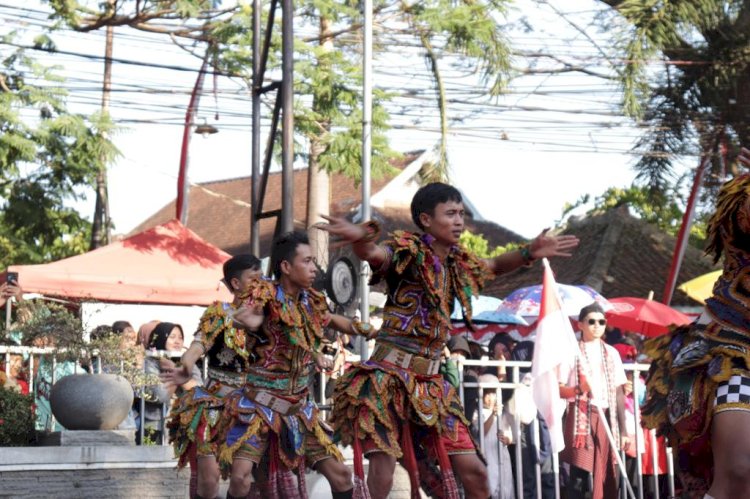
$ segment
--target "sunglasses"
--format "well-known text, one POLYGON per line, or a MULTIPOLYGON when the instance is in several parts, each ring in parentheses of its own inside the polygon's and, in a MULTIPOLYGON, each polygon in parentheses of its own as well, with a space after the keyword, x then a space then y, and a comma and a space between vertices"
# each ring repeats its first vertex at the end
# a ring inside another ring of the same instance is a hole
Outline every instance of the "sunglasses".
POLYGON ((592 319, 588 319, 587 322, 588 324, 593 326, 594 325, 598 323, 601 326, 607 325, 606 324, 607 321, 604 319, 598 319, 600 320, 592 319))

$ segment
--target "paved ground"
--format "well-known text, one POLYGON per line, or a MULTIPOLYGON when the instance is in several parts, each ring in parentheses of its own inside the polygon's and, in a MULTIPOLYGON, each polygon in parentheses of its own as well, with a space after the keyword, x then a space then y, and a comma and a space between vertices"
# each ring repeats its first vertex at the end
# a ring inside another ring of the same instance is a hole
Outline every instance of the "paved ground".
MULTIPOLYGON (((329 485, 323 476, 313 472, 308 474, 306 478, 308 488, 308 492, 310 499, 327 499, 331 497, 329 485)), ((397 466, 394 478, 394 486, 388 499, 410 499, 410 486, 408 476, 405 471, 401 466, 397 466)), ((227 482, 222 482, 219 494, 219 497, 226 497, 226 492, 227 482)))

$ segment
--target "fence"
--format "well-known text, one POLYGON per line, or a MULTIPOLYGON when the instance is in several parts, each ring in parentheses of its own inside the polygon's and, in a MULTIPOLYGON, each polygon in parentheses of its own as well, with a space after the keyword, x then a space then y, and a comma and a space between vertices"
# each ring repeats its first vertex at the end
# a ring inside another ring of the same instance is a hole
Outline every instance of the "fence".
MULTIPOLYGON (((59 368, 58 355, 61 351, 52 347, 33 347, 0 345, 0 355, 4 358, 5 374, 10 378, 11 362, 11 356, 18 355, 23 357, 24 361, 29 363, 27 368, 28 374, 29 393, 37 400, 40 395, 35 384, 41 381, 53 386, 59 376, 59 368), (40 372, 40 365, 49 362, 44 372, 40 372), (49 379, 44 378, 48 375, 49 379)), ((144 442, 144 438, 146 423, 146 393, 151 385, 135 388, 134 395, 138 403, 138 419, 134 431, 138 431, 138 443, 144 442)), ((100 373, 104 371, 101 360, 93 354, 94 362, 87 370, 77 362, 65 362, 72 368, 72 372, 66 372, 65 375, 93 372, 100 373)), ((165 426, 169 404, 164 402, 161 406, 161 417, 158 422, 158 429, 160 437, 159 445, 167 445, 165 426)), ((145 359, 166 357, 171 358, 179 358, 183 352, 157 351, 145 351, 143 368, 145 374, 147 369, 145 359)), ((50 430, 55 428, 54 414, 46 424, 44 429, 50 430)), ((205 380, 206 369, 204 368, 203 375, 205 380)))
MULTIPOLYGON (((484 422, 482 402, 484 389, 496 389, 498 404, 502 404, 502 390, 514 391, 522 387, 521 368, 531 369, 531 363, 518 361, 468 360, 459 360, 459 373, 461 402, 465 407, 465 388, 478 388, 478 421, 484 422), (480 368, 504 366, 510 374, 510 381, 497 383, 466 382, 463 378, 465 366, 475 366, 480 368)), ((638 396, 633 396, 636 431, 635 441, 636 453, 636 464, 635 491, 637 499, 643 499, 644 489, 644 479, 642 471, 642 454, 644 450, 644 442, 637 436, 640 425, 640 409, 638 396)), ((520 498, 524 497, 522 449, 519 441, 515 447, 516 470, 515 483, 516 496, 520 498)), ((672 448, 666 447, 669 498, 675 497, 675 487, 672 448)), ((555 498, 559 499, 561 495, 559 488, 560 480, 560 466, 557 455, 552 453, 555 488, 555 498)), ((648 371, 649 364, 623 364, 624 370, 633 372, 635 390, 635 379, 642 373, 648 371)), ((535 471, 537 498, 542 499, 542 480, 541 465, 537 460, 535 471)), ((651 431, 651 460, 656 470, 658 462, 656 439, 655 434, 651 431)), ((532 423, 533 446, 538 450, 540 445, 538 421, 535 417, 532 423)), ((653 498, 660 499, 659 476, 655 471, 653 475, 653 498)), ((521 435, 521 422, 519 418, 514 418, 514 435, 521 435)), ((480 430, 479 446, 484 450, 484 436, 480 430)), ((627 497, 627 491, 621 487, 623 497, 627 497)), ((621 480, 630 480, 626 475, 621 474, 621 480)), ((502 405, 497 412, 502 413, 502 405)))
MULTIPOLYGON (((486 444, 481 424, 484 420, 482 402, 484 389, 496 389, 498 394, 498 404, 502 404, 502 393, 506 390, 517 391, 522 385, 520 370, 531 366, 531 362, 480 360, 459 360, 460 402, 465 403, 465 388, 474 388, 478 389, 478 417, 480 432, 479 444, 483 451, 486 444), (464 369, 467 365, 481 368, 505 366, 510 375, 510 380, 497 383, 468 382, 464 380, 464 369)), ((46 348, 11 346, 0 346, 0 353, 5 361, 5 373, 10 376, 10 359, 12 355, 20 355, 28 359, 29 389, 30 394, 36 394, 34 368, 40 364, 42 358, 51 358, 50 385, 54 385, 56 378, 57 352, 56 348, 46 348)), ((636 472, 635 485, 638 499, 643 499, 644 481, 642 470, 642 455, 644 442, 636 436, 636 472)), ((517 497, 522 499, 524 490, 522 449, 519 441, 515 447, 516 468, 515 487, 517 497)), ((139 442, 144 442, 145 414, 145 398, 141 389, 136 395, 140 400, 138 430, 140 435, 139 442)), ((671 448, 667 448, 667 462, 669 497, 675 497, 674 472, 671 448)), ((162 404, 159 426, 161 438, 160 445, 166 445, 166 437, 165 424, 168 408, 167 404, 162 404)), ((557 455, 553 454, 553 468, 555 479, 555 498, 560 499, 559 480, 559 465, 557 455)), ((625 364, 623 368, 638 375, 648 370, 649 364, 625 364)), ((542 489, 541 485, 542 477, 541 466, 537 459, 535 470, 537 497, 541 499, 542 489)), ((179 357, 181 352, 164 352, 146 351, 145 357, 179 357)), ((539 430, 538 421, 535 417, 532 422, 532 435, 535 448, 539 449, 539 430)), ((634 396, 636 428, 640 428, 640 409, 637 396, 634 396)), ((326 378, 321 376, 319 388, 319 400, 324 401, 326 378)), ((653 473, 654 499, 659 499, 658 473, 653 473)), ((658 462, 655 438, 652 433, 652 461, 656 467, 658 462)), ((514 418, 514 435, 521 435, 521 422, 519 418, 514 418)), ((320 408, 324 411, 334 410, 331 405, 321 403, 320 408)), ((86 372, 83 368, 76 363, 72 372, 86 372)), ((95 372, 102 372, 101 361, 96 363, 95 372)), ((206 378, 206 367, 204 363, 203 377, 206 378)))

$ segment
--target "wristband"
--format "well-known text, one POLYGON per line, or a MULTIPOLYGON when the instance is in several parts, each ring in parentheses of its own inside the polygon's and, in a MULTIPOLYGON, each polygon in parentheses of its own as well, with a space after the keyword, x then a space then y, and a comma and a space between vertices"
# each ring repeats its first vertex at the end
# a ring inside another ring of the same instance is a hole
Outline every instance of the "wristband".
POLYGON ((522 245, 519 249, 524 265, 529 266, 536 260, 531 254, 530 244, 526 243, 527 244, 522 245))

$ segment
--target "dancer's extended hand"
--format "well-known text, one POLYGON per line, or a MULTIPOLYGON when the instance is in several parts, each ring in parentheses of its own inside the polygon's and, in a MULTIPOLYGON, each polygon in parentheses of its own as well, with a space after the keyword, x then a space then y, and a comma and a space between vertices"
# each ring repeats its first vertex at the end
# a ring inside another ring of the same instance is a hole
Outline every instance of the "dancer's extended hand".
POLYGON ((564 235, 554 236, 546 234, 551 230, 548 228, 542 231, 531 243, 530 250, 531 255, 535 258, 540 258, 558 256, 571 256, 571 251, 579 245, 579 239, 573 235, 564 235))
POLYGON ((321 215, 328 223, 317 223, 315 227, 325 231, 332 235, 335 239, 331 241, 333 249, 344 245, 348 243, 352 243, 363 239, 367 234, 366 229, 362 226, 351 223, 343 217, 327 216, 321 215))
POLYGON ((185 384, 191 379, 191 375, 184 366, 178 368, 175 363, 169 359, 165 358, 159 358, 159 364, 160 372, 159 377, 161 382, 167 386, 167 388, 177 387, 185 384))

